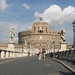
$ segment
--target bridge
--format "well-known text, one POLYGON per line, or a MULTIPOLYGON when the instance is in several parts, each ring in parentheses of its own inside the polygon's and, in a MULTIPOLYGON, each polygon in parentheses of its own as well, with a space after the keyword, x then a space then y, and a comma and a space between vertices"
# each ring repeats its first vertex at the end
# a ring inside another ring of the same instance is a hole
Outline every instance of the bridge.
POLYGON ((36 42, 39 42, 39 45, 38 46, 40 47, 42 42, 41 41, 29 41, 31 40, 27 41, 21 43, 23 44, 15 44, 13 41, 12 37, 10 35, 10 43, 2 44, 0 44, 0 74, 3 75, 75 75, 75 49, 71 48, 70 49, 66 48, 66 42, 64 42, 64 41, 60 43, 59 41, 58 43, 59 43, 58 47, 59 45, 58 50, 56 47, 58 46, 56 45, 57 43, 58 42, 46 40, 47 41, 46 44, 46 56, 47 56, 46 60, 38 60, 39 55, 38 57, 37 53, 38 55, 38 49, 33 46, 36 44, 38 43, 36 42), (30 56, 28 56, 28 52, 30 52, 30 56))
MULTIPOLYGON (((14 58, 10 59, 12 58, 4 59, 0 59, 0 75, 75 75, 75 61, 74 57, 73 59, 70 57, 68 55, 63 57, 62 54, 64 54, 64 52, 61 52, 57 54, 60 54, 59 57, 60 58, 52 57, 51 54, 48 54, 46 59, 44 60, 38 60, 38 55, 28 56, 26 56, 14 58)), ((66 52, 66 53, 70 54, 67 52, 66 52)), ((53 55, 55 55, 54 53, 53 55)))
MULTIPOLYGON (((38 50, 34 50, 30 47, 31 48, 24 48, 23 45, 19 45, 11 43, 7 43, 9 44, 0 44, 0 74, 3 75, 74 75, 75 73, 75 51, 74 49, 70 49, 59 51, 50 52, 51 47, 50 49, 50 47, 46 48, 47 54, 46 53, 47 57, 46 60, 43 60, 39 61, 38 58, 39 57, 35 51, 36 51, 38 50), (30 55, 28 58, 28 51, 30 51, 30 55)), ((54 48, 53 49, 54 51, 54 48)))

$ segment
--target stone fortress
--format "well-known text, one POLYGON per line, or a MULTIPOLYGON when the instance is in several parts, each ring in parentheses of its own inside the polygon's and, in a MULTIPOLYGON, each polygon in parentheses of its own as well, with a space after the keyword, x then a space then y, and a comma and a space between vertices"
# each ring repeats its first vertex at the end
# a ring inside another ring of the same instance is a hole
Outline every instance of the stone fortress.
POLYGON ((64 50, 65 49, 66 50, 68 48, 72 48, 72 45, 66 45, 65 32, 65 31, 63 28, 61 31, 51 30, 47 22, 44 22, 41 20, 38 22, 33 23, 32 28, 32 30, 24 31, 18 33, 18 39, 19 37, 18 43, 20 44, 27 43, 27 46, 26 47, 32 46, 33 48, 38 49, 39 47, 43 47, 52 49, 53 48, 59 50, 64 50))
POLYGON ((73 48, 72 47, 72 45, 70 45, 66 44, 65 34, 65 30, 63 29, 60 31, 52 30, 50 29, 48 24, 47 22, 43 22, 40 16, 40 21, 38 22, 33 23, 32 28, 32 30, 22 31, 18 33, 18 39, 19 37, 18 44, 15 44, 14 41, 15 37, 15 33, 14 29, 16 28, 11 28, 10 31, 10 42, 8 43, 3 43, 5 44, 0 43, 0 57, 3 58, 7 58, 18 57, 27 56, 27 54, 29 51, 31 55, 37 54, 38 53, 38 49, 41 47, 44 47, 45 48, 47 53, 61 51, 69 49, 73 48))
POLYGON ((46 47, 48 43, 56 42, 60 43, 62 40, 60 34, 60 32, 54 30, 50 30, 49 27, 48 23, 44 22, 35 22, 34 24, 33 22, 32 29, 32 30, 25 31, 19 32, 18 36, 19 38, 19 42, 18 40, 19 44, 22 44, 25 40, 31 44, 32 45, 33 43, 34 45, 32 46, 36 47, 45 46, 46 47), (34 43, 35 43, 36 44, 34 44, 34 43))

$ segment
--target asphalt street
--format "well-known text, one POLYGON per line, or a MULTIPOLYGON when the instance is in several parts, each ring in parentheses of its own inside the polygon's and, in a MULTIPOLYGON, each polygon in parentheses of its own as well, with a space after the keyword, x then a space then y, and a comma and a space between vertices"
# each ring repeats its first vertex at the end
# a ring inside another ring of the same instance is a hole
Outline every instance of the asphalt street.
POLYGON ((39 61, 38 58, 38 54, 37 56, 27 57, 19 58, 16 60, 6 62, 2 64, 0 64, 0 75, 73 75, 69 70, 59 63, 55 61, 50 58, 48 58, 45 60, 43 60, 39 61))

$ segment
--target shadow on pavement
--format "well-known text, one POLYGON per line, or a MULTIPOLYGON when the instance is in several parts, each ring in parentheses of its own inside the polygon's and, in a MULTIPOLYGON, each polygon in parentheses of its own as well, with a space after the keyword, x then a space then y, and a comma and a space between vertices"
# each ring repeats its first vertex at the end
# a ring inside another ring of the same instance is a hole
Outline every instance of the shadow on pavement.
POLYGON ((60 75, 75 75, 72 73, 66 72, 58 71, 62 74, 60 75))
POLYGON ((75 65, 75 61, 72 61, 71 64, 74 65, 75 65))

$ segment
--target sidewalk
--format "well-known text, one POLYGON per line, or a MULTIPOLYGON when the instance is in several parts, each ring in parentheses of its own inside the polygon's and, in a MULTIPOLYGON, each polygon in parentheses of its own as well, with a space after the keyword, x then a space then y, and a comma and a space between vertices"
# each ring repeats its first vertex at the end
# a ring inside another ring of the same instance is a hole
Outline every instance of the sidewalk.
POLYGON ((57 59, 53 58, 52 59, 60 63, 68 69, 75 74, 75 61, 69 61, 61 59, 57 59))
POLYGON ((0 65, 10 61, 16 60, 21 58, 8 58, 6 59, 0 59, 0 65))
POLYGON ((0 59, 0 63, 11 59, 9 58, 5 59, 0 59))

